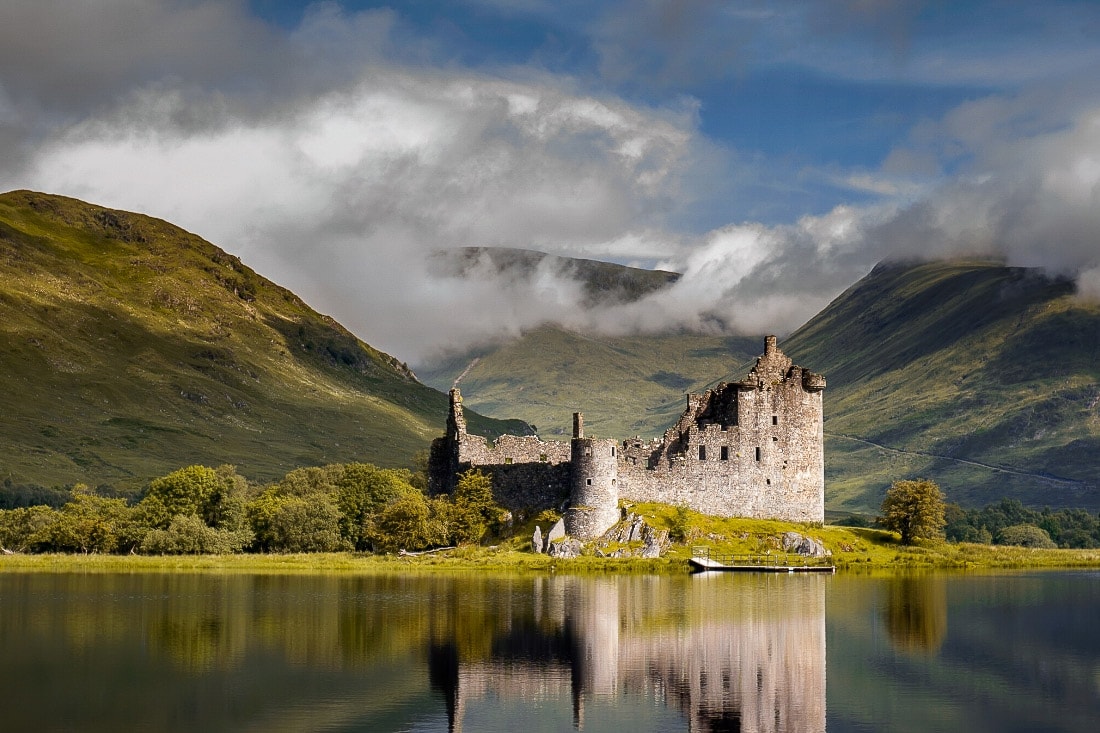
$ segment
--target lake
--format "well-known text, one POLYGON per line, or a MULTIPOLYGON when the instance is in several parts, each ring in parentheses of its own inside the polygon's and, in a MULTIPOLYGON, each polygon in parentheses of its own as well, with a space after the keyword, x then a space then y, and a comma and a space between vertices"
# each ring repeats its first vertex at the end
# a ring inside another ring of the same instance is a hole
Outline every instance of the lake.
POLYGON ((482 573, 400 576, 197 574, 61 574, 0 572, 0 729, 15 731, 631 731, 1096 731, 1100 725, 1100 571, 993 574, 931 574, 891 577, 840 575, 565 576, 513 577, 482 573))

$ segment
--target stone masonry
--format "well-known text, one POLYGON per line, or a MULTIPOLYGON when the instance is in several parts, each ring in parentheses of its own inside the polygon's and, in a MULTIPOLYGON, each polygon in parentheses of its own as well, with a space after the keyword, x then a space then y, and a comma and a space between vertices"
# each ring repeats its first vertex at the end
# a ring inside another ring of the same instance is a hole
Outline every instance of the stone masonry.
POLYGON ((821 522, 824 518, 823 394, 825 377, 793 364, 770 335, 755 365, 741 381, 720 384, 702 394, 689 394, 683 416, 658 439, 645 441, 638 437, 621 442, 584 436, 583 415, 575 412, 573 438, 569 444, 542 440, 535 436, 502 436, 492 443, 467 433, 459 389, 452 389, 446 435, 433 442, 430 463, 430 482, 433 493, 450 492, 460 471, 478 467, 492 476, 496 500, 510 510, 553 508, 564 511, 567 533, 582 539, 596 538, 619 519, 619 498, 682 505, 706 514, 821 522))

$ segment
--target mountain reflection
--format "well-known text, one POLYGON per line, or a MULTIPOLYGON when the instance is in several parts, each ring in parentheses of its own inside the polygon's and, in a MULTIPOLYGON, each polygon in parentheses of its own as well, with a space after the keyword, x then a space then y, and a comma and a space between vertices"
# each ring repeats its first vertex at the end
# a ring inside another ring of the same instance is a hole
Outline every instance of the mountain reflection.
POLYGON ((825 731, 825 578, 812 576, 700 576, 691 579, 550 577, 535 579, 530 592, 503 604, 509 612, 480 626, 492 638, 464 653, 459 638, 468 636, 472 620, 459 612, 450 596, 437 601, 456 613, 437 618, 428 652, 430 685, 445 699, 449 731, 463 731, 468 708, 481 702, 513 699, 534 710, 541 700, 572 698, 573 727, 584 731, 587 707, 596 703, 620 707, 632 700, 654 707, 675 708, 686 720, 690 731, 825 731))

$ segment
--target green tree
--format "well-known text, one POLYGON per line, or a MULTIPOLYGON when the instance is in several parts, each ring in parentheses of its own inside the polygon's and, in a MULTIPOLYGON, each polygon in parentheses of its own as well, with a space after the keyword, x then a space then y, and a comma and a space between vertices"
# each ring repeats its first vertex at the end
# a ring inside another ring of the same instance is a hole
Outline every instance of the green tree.
POLYGON ((38 552, 52 550, 53 529, 59 518, 59 511, 48 506, 37 505, 0 511, 0 548, 18 552, 38 552))
POLYGON ((330 552, 350 549, 350 543, 342 537, 340 530, 341 514, 333 498, 322 494, 309 497, 293 496, 279 496, 274 488, 270 488, 249 505, 249 513, 252 518, 258 547, 264 550, 276 552, 330 552))
POLYGON ((388 551, 399 549, 422 549, 437 543, 432 520, 430 503, 423 493, 410 486, 408 490, 393 499, 378 513, 373 525, 372 540, 377 549, 388 551))
POLYGON ((1036 548, 1052 549, 1057 546, 1046 531, 1036 525, 1024 523, 1006 527, 1000 530, 997 535, 997 543, 1003 545, 1011 545, 1036 548))
POLYGON ((460 475, 451 498, 451 504, 448 518, 449 532, 452 541, 460 544, 478 543, 490 529, 496 530, 501 522, 503 510, 496 504, 492 494, 492 477, 476 469, 470 469, 460 475))
POLYGON ((238 552, 251 541, 252 533, 243 534, 209 527, 198 515, 181 515, 174 516, 167 529, 153 529, 146 534, 141 543, 142 552, 153 554, 226 554, 238 552))
POLYGON ((112 499, 98 496, 83 484, 78 484, 72 489, 70 501, 58 511, 57 519, 52 528, 52 550, 88 553, 111 553, 119 549, 121 539, 125 534, 133 511, 123 499, 112 499))
POLYGON ((216 502, 224 490, 223 479, 214 469, 198 465, 192 465, 151 481, 145 495, 140 503, 140 509, 145 522, 152 528, 166 529, 176 515, 200 516, 205 522, 213 513, 216 502))
POLYGON ((335 482, 335 494, 337 505, 342 514, 340 522, 342 536, 357 550, 372 549, 372 542, 376 534, 372 532, 373 523, 378 513, 392 501, 414 490, 409 481, 412 475, 405 469, 382 469, 368 463, 353 463, 344 466, 342 474, 335 482))
POLYGON ((932 538, 940 535, 945 524, 945 513, 943 495, 936 483, 925 479, 896 481, 889 488, 882 503, 880 523, 886 528, 900 533, 902 544, 911 545, 915 540, 932 538))

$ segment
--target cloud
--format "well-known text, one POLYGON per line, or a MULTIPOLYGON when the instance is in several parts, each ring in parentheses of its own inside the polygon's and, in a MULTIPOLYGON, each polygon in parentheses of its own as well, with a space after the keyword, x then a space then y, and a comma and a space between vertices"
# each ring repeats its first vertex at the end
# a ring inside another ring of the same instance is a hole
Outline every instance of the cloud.
POLYGON ((0 8, 0 67, 3 71, 2 82, 10 98, 52 114, 75 115, 108 106, 137 86, 167 78, 185 79, 202 86, 228 86, 247 78, 270 77, 274 72, 273 58, 286 51, 287 41, 247 14, 245 3, 210 0, 104 0, 94 3, 59 0, 13 0, 0 8))
POLYGON ((665 217, 676 207, 685 161, 693 160, 693 116, 689 113, 632 107, 618 100, 576 93, 549 77, 540 83, 518 83, 464 72, 402 71, 369 64, 353 83, 318 96, 284 99, 260 113, 232 105, 219 94, 161 84, 144 88, 104 114, 67 127, 42 143, 17 184, 72 195, 106 205, 139 210, 169 219, 243 256, 247 262, 337 316, 371 343, 413 359, 438 342, 516 330, 573 302, 573 283, 523 284, 535 292, 518 292, 496 283, 426 283, 425 257, 435 249, 467 245, 524 246, 580 255, 611 241, 628 242, 628 232, 660 231, 665 217))
MULTIPOLYGON (((0 22, 0 41, 18 42, 27 59, 43 64, 5 75, 0 90, 0 187, 46 190, 163 217, 209 239, 345 324, 368 342, 415 364, 441 350, 509 336, 548 321, 595 333, 624 333, 682 328, 719 333, 788 333, 884 258, 982 255, 1078 275, 1081 294, 1095 293, 1100 204, 1100 82, 1084 74, 1010 93, 986 93, 916 126, 878 165, 805 167, 799 180, 767 178, 771 162, 726 147, 702 134, 699 101, 679 96, 660 104, 626 100, 576 77, 531 68, 474 70, 437 62, 442 50, 412 34, 392 10, 349 13, 331 2, 311 6, 294 32, 283 36, 246 14, 244 3, 165 0, 137 3, 114 0, 96 17, 79 14, 56 21, 43 48, 32 48, 0 22), (440 275, 428 266, 432 251, 473 245, 519 247, 683 272, 676 285, 634 303, 585 308, 579 284, 548 264, 525 276, 482 270, 465 279, 440 275), (839 201, 822 213, 771 224, 734 220, 759 191, 823 180, 858 203, 839 201), (729 214, 715 226, 692 226, 700 208, 729 214), (73 63, 88 67, 82 86, 70 97, 73 63), (163 25, 178 31, 159 54, 153 43, 163 25), (57 54, 71 40, 70 56, 57 54)), ((768 25, 767 3, 732 19, 727 4, 699 2, 679 7, 647 2, 633 19, 622 8, 609 11, 591 31, 604 42, 603 68, 609 76, 652 70, 673 88, 692 73, 707 74, 696 51, 668 60, 695 41, 705 50, 718 41, 697 31, 734 22, 750 30, 768 25), (657 57, 633 57, 621 40, 648 26, 641 38, 657 37, 657 57)), ((54 5, 6 5, 2 20, 42 24, 54 5)), ((910 33, 916 16, 906 8, 865 22, 910 33)), ((730 63, 741 63, 741 46, 731 44, 730 63)), ((552 6, 524 6, 524 12, 552 12, 552 6)), ((924 52, 915 41, 910 52, 918 64, 924 52)), ((0 62, 16 57, 0 42, 0 62)), ((788 24, 762 37, 793 32, 788 24)))

